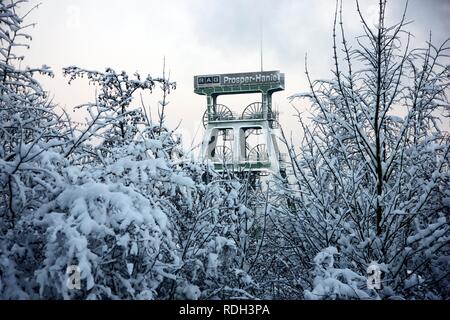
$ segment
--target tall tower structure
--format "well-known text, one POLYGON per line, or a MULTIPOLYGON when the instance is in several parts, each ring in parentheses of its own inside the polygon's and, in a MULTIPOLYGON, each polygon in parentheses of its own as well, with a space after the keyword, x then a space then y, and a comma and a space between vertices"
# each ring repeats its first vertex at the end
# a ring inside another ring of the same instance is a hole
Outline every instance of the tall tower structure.
POLYGON ((261 71, 261 72, 203 75, 194 77, 194 92, 207 97, 207 109, 203 117, 203 122, 206 130, 202 146, 202 155, 205 160, 210 160, 217 171, 229 170, 235 172, 249 172, 261 175, 269 173, 283 173, 283 169, 280 164, 281 156, 277 143, 278 113, 272 109, 272 96, 275 92, 284 90, 284 74, 277 71, 261 71), (235 114, 225 105, 218 103, 219 96, 224 95, 251 94, 249 93, 261 93, 261 100, 246 106, 240 114, 235 114))

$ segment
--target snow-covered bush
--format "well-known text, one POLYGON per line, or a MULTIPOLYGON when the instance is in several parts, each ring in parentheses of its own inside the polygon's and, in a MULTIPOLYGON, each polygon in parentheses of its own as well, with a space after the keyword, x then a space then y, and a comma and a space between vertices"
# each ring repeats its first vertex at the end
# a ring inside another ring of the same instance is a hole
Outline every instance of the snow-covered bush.
POLYGON ((21 17, 16 14, 20 2, 14 1, 0 3, 0 22, 1 26, 0 39, 0 138, 0 179, 1 193, 0 206, 1 210, 0 215, 4 220, 3 227, 11 226, 19 218, 23 211, 38 206, 42 195, 54 188, 51 184, 52 174, 40 169, 37 162, 44 157, 52 158, 51 152, 65 143, 64 132, 61 127, 61 117, 56 114, 55 109, 38 82, 34 79, 35 74, 53 75, 47 65, 40 68, 19 68, 18 66, 23 57, 16 54, 17 48, 29 45, 25 42, 30 38, 25 32, 21 17))
POLYGON ((367 277, 359 275, 347 268, 345 269, 338 269, 334 267, 335 261, 335 257, 334 256, 338 254, 336 247, 328 247, 317 254, 313 261, 315 266, 314 269, 314 275, 313 290, 311 291, 306 290, 304 294, 305 299, 311 300, 334 299, 369 299, 370 295, 362 289, 366 287, 367 277))
POLYGON ((293 99, 305 98, 312 103, 313 117, 309 125, 299 113, 304 139, 299 152, 290 146, 297 184, 284 208, 278 224, 288 227, 282 240, 296 247, 298 260, 307 264, 324 248, 331 246, 338 248, 340 255, 339 267, 353 270, 357 274, 364 275, 371 260, 386 265, 385 288, 380 294, 386 298, 393 295, 409 298, 448 298, 448 289, 440 283, 449 275, 445 270, 449 254, 448 197, 450 178, 448 169, 450 144, 448 136, 439 129, 437 115, 449 108, 446 92, 450 85, 447 67, 441 63, 448 50, 445 43, 437 48, 429 42, 426 49, 409 49, 409 34, 404 32, 405 18, 390 28, 385 21, 386 1, 380 1, 378 28, 369 26, 360 14, 364 32, 352 49, 345 36, 340 10, 336 10, 334 33, 334 56, 335 66, 332 79, 312 81, 307 70, 310 92, 294 95, 293 99), (338 32, 342 41, 342 51, 338 47, 338 32), (343 52, 343 63, 340 58, 339 52, 343 52), (424 280, 414 282, 412 278, 424 280), (401 47, 402 41, 408 45, 401 47))
POLYGON ((134 190, 121 184, 87 182, 83 184, 66 188, 56 199, 39 210, 40 225, 45 232, 44 260, 41 268, 36 271, 36 280, 40 287, 40 296, 44 298, 53 297, 99 299, 103 298, 140 299, 153 299, 157 296, 156 290, 164 278, 169 275, 166 268, 177 259, 169 256, 174 249, 167 223, 167 216, 158 208, 153 207, 150 201, 134 190), (79 266, 81 276, 81 290, 69 290, 67 286, 66 268, 71 265, 79 266))
POLYGON ((50 68, 44 65, 40 68, 20 67, 23 57, 17 53, 20 47, 28 47, 28 42, 31 38, 26 32, 23 17, 18 14, 24 1, 1 1, 0 6, 0 155, 0 298, 25 298, 34 297, 33 293, 35 282, 33 281, 34 271, 38 263, 41 240, 39 233, 30 222, 30 215, 38 210, 42 205, 55 197, 63 188, 62 178, 59 174, 59 167, 65 160, 59 155, 68 139, 62 117, 56 113, 55 108, 35 78, 35 74, 52 75, 50 68))
MULTIPOLYGON (((211 175, 211 181, 206 184, 198 181, 192 193, 192 200, 186 208, 181 207, 172 214, 175 227, 175 236, 180 247, 181 259, 183 264, 176 274, 182 283, 177 285, 183 289, 185 285, 195 284, 201 291, 200 298, 206 299, 250 298, 254 296, 250 293, 255 289, 255 285, 248 273, 250 255, 249 250, 251 239, 248 239, 251 232, 255 228, 252 224, 252 212, 243 205, 238 192, 242 187, 240 183, 230 178, 223 180, 217 175, 211 175)), ((184 298, 185 296, 179 294, 180 290, 173 286, 167 294, 169 298, 184 298)))
MULTIPOLYGON (((245 278, 245 272, 239 268, 245 258, 239 250, 239 238, 233 228, 236 223, 231 217, 237 213, 248 213, 240 203, 238 190, 241 185, 233 180, 223 179, 212 171, 208 182, 204 181, 206 166, 193 163, 185 158, 180 147, 180 141, 174 137, 173 132, 165 126, 163 119, 169 91, 174 85, 164 77, 155 79, 147 77, 145 81, 140 81, 140 76, 135 73, 135 79, 130 79, 125 72, 119 74, 109 67, 105 73, 72 67, 64 69, 71 80, 80 77, 88 77, 91 83, 99 86, 100 93, 95 102, 81 106, 87 109, 90 116, 86 127, 76 133, 74 143, 66 154, 73 164, 78 166, 82 165, 82 171, 89 179, 107 186, 117 184, 131 189, 149 201, 151 208, 161 211, 166 218, 166 233, 167 247, 165 264, 170 265, 165 271, 166 277, 161 279, 154 298, 163 299, 173 299, 245 296, 249 281, 242 285, 241 280, 245 278), (152 90, 155 84, 160 82, 163 96, 160 106, 158 121, 147 116, 151 113, 144 106, 134 107, 133 100, 136 90, 152 90)), ((123 236, 124 230, 116 230, 116 234, 123 236)), ((120 297, 128 297, 116 291, 112 291, 120 297)))

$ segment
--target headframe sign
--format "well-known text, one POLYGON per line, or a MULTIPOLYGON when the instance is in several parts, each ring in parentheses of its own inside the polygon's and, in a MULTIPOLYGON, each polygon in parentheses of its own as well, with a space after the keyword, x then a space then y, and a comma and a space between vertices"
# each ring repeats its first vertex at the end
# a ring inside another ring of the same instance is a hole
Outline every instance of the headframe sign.
POLYGON ((210 75, 194 76, 194 89, 214 87, 231 86, 254 85, 262 85, 266 84, 273 85, 279 85, 284 87, 284 74, 280 73, 280 71, 264 71, 260 72, 244 73, 222 74, 210 75))

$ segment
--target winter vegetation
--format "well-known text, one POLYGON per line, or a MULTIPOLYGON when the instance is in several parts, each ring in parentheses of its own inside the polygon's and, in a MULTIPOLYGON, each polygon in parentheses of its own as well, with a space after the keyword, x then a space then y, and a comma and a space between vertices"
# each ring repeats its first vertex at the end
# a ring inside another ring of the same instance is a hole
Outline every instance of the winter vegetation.
POLYGON ((406 11, 400 22, 385 26, 386 1, 380 0, 378 26, 369 25, 358 8, 362 34, 348 41, 342 18, 342 7, 337 3, 333 32, 334 68, 328 80, 313 80, 305 63, 309 91, 291 96, 292 101, 306 100, 311 107, 312 118, 298 110, 299 131, 303 138, 301 144, 294 144, 285 136, 282 141, 288 148, 292 171, 287 181, 276 177, 259 191, 248 179, 214 171, 208 164, 196 162, 184 153, 175 129, 167 127, 165 121, 168 101, 176 86, 163 71, 162 77, 132 75, 109 68, 98 71, 70 65, 62 71, 69 83, 85 77, 96 90, 95 101, 72 107, 83 109, 88 116, 83 123, 74 121, 69 113, 55 105, 36 79, 36 75, 53 76, 49 66, 22 68, 18 49, 29 46, 27 14, 19 16, 18 7, 33 9, 25 0, 0 1, 0 299, 450 299, 450 262, 449 215, 450 210, 449 137, 439 124, 450 116, 448 93, 450 84, 449 43, 433 44, 431 40, 422 48, 411 48, 406 11), (138 97, 144 92, 160 97, 156 119, 138 97), (67 270, 68 266, 77 266, 81 281, 79 289, 69 288, 67 270), (375 266, 382 274, 380 288, 368 286, 369 269, 375 266))

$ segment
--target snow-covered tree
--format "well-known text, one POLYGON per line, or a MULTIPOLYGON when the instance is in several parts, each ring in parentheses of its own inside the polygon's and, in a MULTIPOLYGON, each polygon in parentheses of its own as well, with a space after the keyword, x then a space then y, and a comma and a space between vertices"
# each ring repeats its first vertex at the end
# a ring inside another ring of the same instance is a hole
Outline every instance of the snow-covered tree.
POLYGON ((26 34, 26 28, 23 24, 23 18, 16 13, 22 1, 12 1, 0 3, 0 53, 0 138, 1 180, 2 194, 1 205, 3 218, 13 224, 23 210, 33 208, 35 202, 39 204, 40 192, 45 192, 46 184, 31 180, 38 176, 43 180, 49 175, 35 167, 34 163, 49 150, 64 144, 63 133, 60 127, 61 118, 55 113, 55 109, 38 82, 34 79, 35 74, 53 75, 48 66, 37 68, 19 68, 20 61, 24 59, 17 52, 20 47, 28 47, 27 41, 32 38, 26 34))
POLYGON ((377 26, 369 25, 356 2, 364 33, 356 39, 352 47, 346 38, 342 17, 342 6, 337 6, 333 31, 334 67, 332 79, 312 81, 307 68, 306 73, 310 86, 310 92, 294 95, 292 99, 309 99, 314 109, 310 125, 299 111, 299 117, 304 139, 299 152, 291 145, 290 152, 297 182, 296 189, 291 192, 279 222, 287 227, 283 240, 295 247, 294 253, 305 267, 323 249, 332 246, 340 253, 339 267, 350 269, 363 276, 372 260, 387 266, 381 296, 386 297, 397 295, 406 298, 448 298, 449 230, 448 223, 450 179, 448 170, 450 144, 448 135, 438 126, 442 117, 448 117, 449 104, 447 94, 449 86, 448 67, 442 63, 449 49, 447 40, 440 46, 433 45, 430 38, 425 49, 410 49, 410 33, 405 31, 406 21, 405 13, 399 23, 389 26, 385 23, 386 1, 380 0, 377 26))
MULTIPOLYGON (((196 186, 192 193, 192 201, 181 203, 176 211, 173 219, 177 241, 181 249, 181 260, 183 264, 176 274, 184 282, 195 285, 201 293, 200 299, 256 298, 257 294, 257 285, 250 275, 251 263, 255 256, 254 243, 253 237, 258 229, 256 221, 257 213, 246 206, 244 197, 246 188, 244 184, 231 177, 224 178, 211 172, 210 181, 206 183, 195 179, 196 186)), ((173 286, 168 294, 170 298, 190 298, 182 294, 184 286, 178 286, 178 290, 173 286)), ((196 165, 196 169, 201 173, 207 168, 196 165)))
POLYGON ((72 138, 64 153, 70 164, 62 173, 68 182, 65 190, 53 201, 40 209, 38 216, 46 237, 43 266, 36 272, 41 297, 88 298, 115 298, 192 299, 218 297, 251 297, 245 290, 253 284, 242 268, 244 257, 239 248, 245 233, 233 230, 240 216, 250 213, 240 202, 238 182, 222 178, 212 171, 207 182, 204 180, 206 167, 187 160, 180 147, 180 142, 164 124, 164 109, 168 104, 168 93, 175 85, 164 77, 155 79, 148 77, 142 82, 138 74, 131 80, 125 72, 117 73, 109 67, 104 73, 70 66, 63 71, 72 80, 78 77, 87 77, 99 92, 95 102, 82 105, 88 112, 88 120, 84 126, 71 128, 72 138), (158 82, 163 93, 158 120, 152 121, 144 105, 137 107, 133 102, 138 90, 152 90, 158 82), (85 290, 78 292, 68 290, 65 286, 64 268, 70 265, 79 265, 85 290))
POLYGON ((54 106, 35 78, 36 74, 52 76, 51 70, 45 65, 39 68, 20 67, 23 56, 18 52, 29 47, 30 38, 26 29, 33 25, 24 25, 24 19, 34 8, 22 15, 18 14, 25 1, 1 1, 0 6, 0 193, 0 296, 4 298, 26 298, 33 297, 34 283, 31 279, 36 265, 35 261, 40 247, 35 240, 40 236, 31 223, 30 216, 39 209, 41 205, 54 197, 63 187, 57 168, 62 159, 59 155, 67 139, 63 117, 57 114, 54 106))

